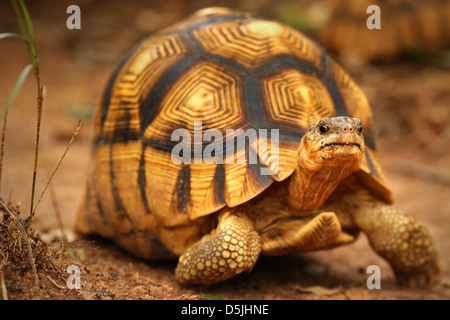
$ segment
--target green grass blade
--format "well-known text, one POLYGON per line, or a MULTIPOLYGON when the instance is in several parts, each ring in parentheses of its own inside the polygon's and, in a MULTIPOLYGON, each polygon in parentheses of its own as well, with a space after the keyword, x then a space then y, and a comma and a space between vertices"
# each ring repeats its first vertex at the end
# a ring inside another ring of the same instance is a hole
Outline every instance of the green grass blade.
POLYGON ((17 19, 19 25, 22 33, 22 36, 26 43, 35 69, 38 67, 38 56, 36 51, 34 34, 34 30, 31 19, 25 4, 22 0, 11 0, 17 19))
POLYGON ((23 16, 26 22, 28 29, 29 39, 34 43, 35 38, 34 34, 34 30, 30 16, 26 7, 23 1, 24 0, 19 0, 19 3, 22 10, 23 16))
POLYGON ((22 86, 26 78, 33 67, 33 65, 29 64, 31 65, 26 66, 21 73, 16 83, 7 100, 3 109, 0 114, 2 118, 5 113, 6 113, 11 105, 14 101, 22 86))
POLYGON ((29 39, 29 34, 28 34, 23 20, 23 16, 20 8, 18 5, 16 0, 11 0, 12 5, 15 12, 20 29, 24 38, 29 39))
POLYGON ((24 40, 25 40, 23 36, 15 33, 1 33, 0 36, 0 41, 1 39, 12 38, 18 38, 24 40))

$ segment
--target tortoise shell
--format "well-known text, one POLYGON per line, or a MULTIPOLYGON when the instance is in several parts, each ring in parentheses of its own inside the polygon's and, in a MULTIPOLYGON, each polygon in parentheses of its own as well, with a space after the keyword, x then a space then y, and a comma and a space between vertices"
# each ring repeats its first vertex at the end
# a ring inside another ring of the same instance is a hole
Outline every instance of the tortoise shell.
POLYGON ((329 18, 318 31, 318 36, 320 40, 328 49, 345 58, 346 55, 369 61, 392 59, 406 53, 414 54, 430 52, 437 52, 450 46, 450 25, 447 20, 450 13, 450 0, 442 0, 421 1, 413 0, 400 1, 394 0, 331 0, 326 2, 329 13, 329 18), (379 9, 381 22, 380 29, 370 29, 366 27, 367 20, 375 12, 370 10, 370 5, 377 5, 379 9))
POLYGON ((92 149, 92 164, 84 202, 78 216, 78 229, 94 231, 108 237, 155 228, 187 225, 226 206, 233 207, 244 203, 257 196, 273 184, 288 179, 295 169, 299 144, 306 130, 311 124, 324 117, 347 116, 360 119, 363 123, 366 147, 361 170, 353 175, 360 183, 386 202, 391 202, 391 193, 385 181, 375 153, 375 137, 372 111, 364 94, 345 71, 328 56, 321 47, 301 33, 283 24, 224 8, 208 8, 197 12, 183 21, 150 36, 137 45, 124 57, 110 77, 96 107, 94 143, 92 149), (173 157, 173 149, 180 145, 180 136, 174 140, 173 132, 180 132, 192 138, 183 142, 188 149, 182 155, 188 160, 177 164, 173 157), (232 152, 222 153, 218 161, 211 161, 207 156, 211 146, 231 147, 232 152), (267 139, 261 140, 262 134, 244 144, 251 129, 258 133, 267 132, 267 139), (211 139, 211 131, 222 134, 223 139, 211 139), (261 173, 263 168, 278 168, 267 175, 261 173), (248 161, 251 153, 257 156, 257 161, 248 161), (258 148, 265 142, 268 148, 258 148), (245 161, 235 161, 239 157, 244 157, 245 161), (271 157, 277 151, 278 157, 271 157))

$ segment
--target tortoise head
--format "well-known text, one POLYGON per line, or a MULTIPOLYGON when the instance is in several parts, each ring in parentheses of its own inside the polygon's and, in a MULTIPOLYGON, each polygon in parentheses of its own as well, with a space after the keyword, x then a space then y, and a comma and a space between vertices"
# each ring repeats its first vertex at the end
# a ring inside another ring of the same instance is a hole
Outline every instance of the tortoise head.
POLYGON ((290 184, 290 201, 293 207, 297 208, 301 214, 307 210, 318 208, 330 194, 334 191, 338 184, 354 172, 360 169, 365 147, 362 132, 362 125, 359 119, 344 117, 334 117, 321 119, 309 127, 302 139, 297 160, 298 165, 290 184))
POLYGON ((309 127, 303 138, 300 153, 300 160, 307 170, 314 172, 321 170, 326 170, 326 168, 333 169, 347 168, 354 172, 359 169, 363 155, 365 146, 362 131, 362 124, 359 119, 340 116, 342 117, 324 118, 316 122, 309 127))

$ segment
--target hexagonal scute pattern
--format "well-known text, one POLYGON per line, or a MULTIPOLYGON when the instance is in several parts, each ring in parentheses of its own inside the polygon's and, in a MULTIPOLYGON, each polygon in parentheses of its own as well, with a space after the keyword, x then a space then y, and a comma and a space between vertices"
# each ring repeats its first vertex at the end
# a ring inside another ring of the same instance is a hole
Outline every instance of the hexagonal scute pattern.
POLYGON ((193 219, 198 219, 227 206, 233 207, 252 199, 270 186, 273 182, 287 179, 295 169, 299 144, 306 129, 319 118, 343 115, 361 118, 367 125, 364 130, 368 140, 362 173, 372 177, 378 192, 386 186, 374 150, 372 114, 366 98, 351 79, 319 46, 302 34, 280 23, 256 18, 247 14, 221 9, 221 11, 203 11, 145 39, 128 53, 116 68, 106 86, 97 107, 95 142, 93 150, 94 164, 88 190, 86 209, 96 213, 91 228, 108 221, 109 228, 104 227, 106 237, 115 229, 125 233, 140 230, 153 230, 158 223, 168 227, 186 225, 193 219))
POLYGON ((280 55, 288 55, 302 59, 318 67, 320 64, 320 51, 312 41, 292 29, 282 25, 277 22, 254 19, 249 19, 237 24, 235 20, 219 23, 213 28, 206 26, 193 30, 193 38, 199 42, 205 51, 226 58, 231 59, 250 70, 255 69, 262 66, 280 55))

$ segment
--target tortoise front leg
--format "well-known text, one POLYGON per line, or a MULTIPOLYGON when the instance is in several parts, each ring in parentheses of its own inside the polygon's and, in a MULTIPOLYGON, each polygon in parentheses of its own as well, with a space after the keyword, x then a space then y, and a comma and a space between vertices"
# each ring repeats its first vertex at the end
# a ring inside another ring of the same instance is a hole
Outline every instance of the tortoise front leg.
POLYGON ((260 231, 262 244, 262 255, 280 255, 295 252, 303 252, 327 249, 354 241, 354 237, 342 231, 337 216, 332 212, 322 212, 312 217, 292 217, 276 220, 276 222, 271 224, 267 227, 260 231))
POLYGON ((177 280, 183 284, 210 284, 226 280, 245 271, 250 271, 255 264, 261 250, 260 238, 258 234, 254 229, 253 222, 248 218, 246 214, 228 209, 226 209, 220 214, 217 228, 192 245, 180 258, 175 273, 177 280))
MULTIPOLYGON (((356 195, 345 196, 339 201, 343 201, 337 206, 342 210, 347 210, 351 213, 351 217, 358 228, 367 234, 371 245, 375 251, 389 262, 396 276, 397 282, 402 285, 412 287, 418 287, 432 284, 436 279, 439 273, 438 258, 437 250, 434 244, 430 234, 426 227, 420 222, 409 216, 402 211, 377 200, 365 191, 361 191, 356 195)), ((345 216, 347 212, 341 212, 345 216)))

